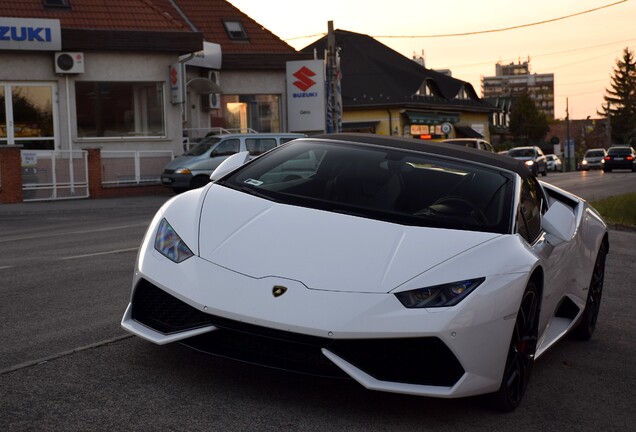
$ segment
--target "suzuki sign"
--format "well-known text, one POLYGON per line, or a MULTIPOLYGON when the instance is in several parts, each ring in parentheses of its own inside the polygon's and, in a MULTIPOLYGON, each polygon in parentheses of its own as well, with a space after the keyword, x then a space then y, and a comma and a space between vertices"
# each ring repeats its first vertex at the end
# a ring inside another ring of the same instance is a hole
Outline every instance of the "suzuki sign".
POLYGON ((57 51, 61 50, 61 38, 60 21, 55 19, 40 19, 12 18, 0 17, 0 50, 26 50, 57 51))
POLYGON ((289 61, 286 68, 287 90, 288 129, 293 132, 324 131, 325 127, 325 89, 324 66, 324 60, 289 61))

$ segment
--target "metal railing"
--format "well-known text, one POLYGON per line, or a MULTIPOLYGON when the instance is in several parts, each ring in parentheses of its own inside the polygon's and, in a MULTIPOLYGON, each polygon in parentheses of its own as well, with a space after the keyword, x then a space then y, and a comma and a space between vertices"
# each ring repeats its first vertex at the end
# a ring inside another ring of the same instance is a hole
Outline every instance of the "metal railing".
POLYGON ((160 176, 164 168, 174 157, 173 151, 101 151, 102 173, 102 185, 109 185, 153 184, 160 183, 160 176))
POLYGON ((21 150, 22 155, 23 201, 32 201, 85 198, 89 197, 88 182, 88 153, 82 150, 72 151, 50 150, 21 150))

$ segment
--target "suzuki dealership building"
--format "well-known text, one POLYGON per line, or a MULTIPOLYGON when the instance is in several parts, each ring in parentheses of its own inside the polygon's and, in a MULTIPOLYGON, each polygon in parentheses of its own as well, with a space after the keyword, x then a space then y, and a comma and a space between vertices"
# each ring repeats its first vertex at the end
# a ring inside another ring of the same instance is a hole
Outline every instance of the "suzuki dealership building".
POLYGON ((24 149, 68 150, 94 145, 107 145, 109 149, 150 149, 175 150, 182 144, 182 99, 171 100, 170 65, 179 64, 179 56, 203 50, 203 36, 195 32, 61 29, 59 20, 51 19, 0 18, 0 145, 20 145, 24 149))

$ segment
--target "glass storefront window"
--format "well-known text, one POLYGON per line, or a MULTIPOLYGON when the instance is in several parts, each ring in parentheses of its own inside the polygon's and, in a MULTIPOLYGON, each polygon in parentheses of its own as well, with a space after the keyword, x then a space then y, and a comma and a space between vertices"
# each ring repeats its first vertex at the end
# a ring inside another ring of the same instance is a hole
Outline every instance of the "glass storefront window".
POLYGON ((250 128, 260 132, 281 132, 282 128, 281 121, 281 116, 280 95, 222 95, 221 99, 222 105, 222 109, 220 115, 222 115, 222 127, 229 128, 250 128))
POLYGON ((75 82, 78 138, 124 137, 165 137, 165 122, 163 88, 162 83, 150 82, 75 82))
POLYGON ((11 145, 18 144, 22 145, 24 149, 53 149, 54 143, 53 86, 49 84, 17 84, 7 83, 0 86, 0 144, 7 144, 11 145))
POLYGON ((12 98, 14 129, 15 138, 34 138, 53 137, 52 93, 50 86, 19 86, 12 86, 12 98))

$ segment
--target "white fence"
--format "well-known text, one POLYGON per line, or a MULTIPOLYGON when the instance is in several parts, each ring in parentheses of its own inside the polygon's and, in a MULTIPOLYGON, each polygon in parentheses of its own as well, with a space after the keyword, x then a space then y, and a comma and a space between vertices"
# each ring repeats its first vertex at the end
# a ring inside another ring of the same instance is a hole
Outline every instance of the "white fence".
POLYGON ((160 176, 164 168, 174 157, 173 151, 101 151, 102 173, 102 185, 118 185, 147 184, 160 183, 160 176))
POLYGON ((88 189, 88 174, 87 151, 82 151, 21 150, 22 165, 23 201, 33 201, 80 198, 87 198, 89 194, 88 189))

